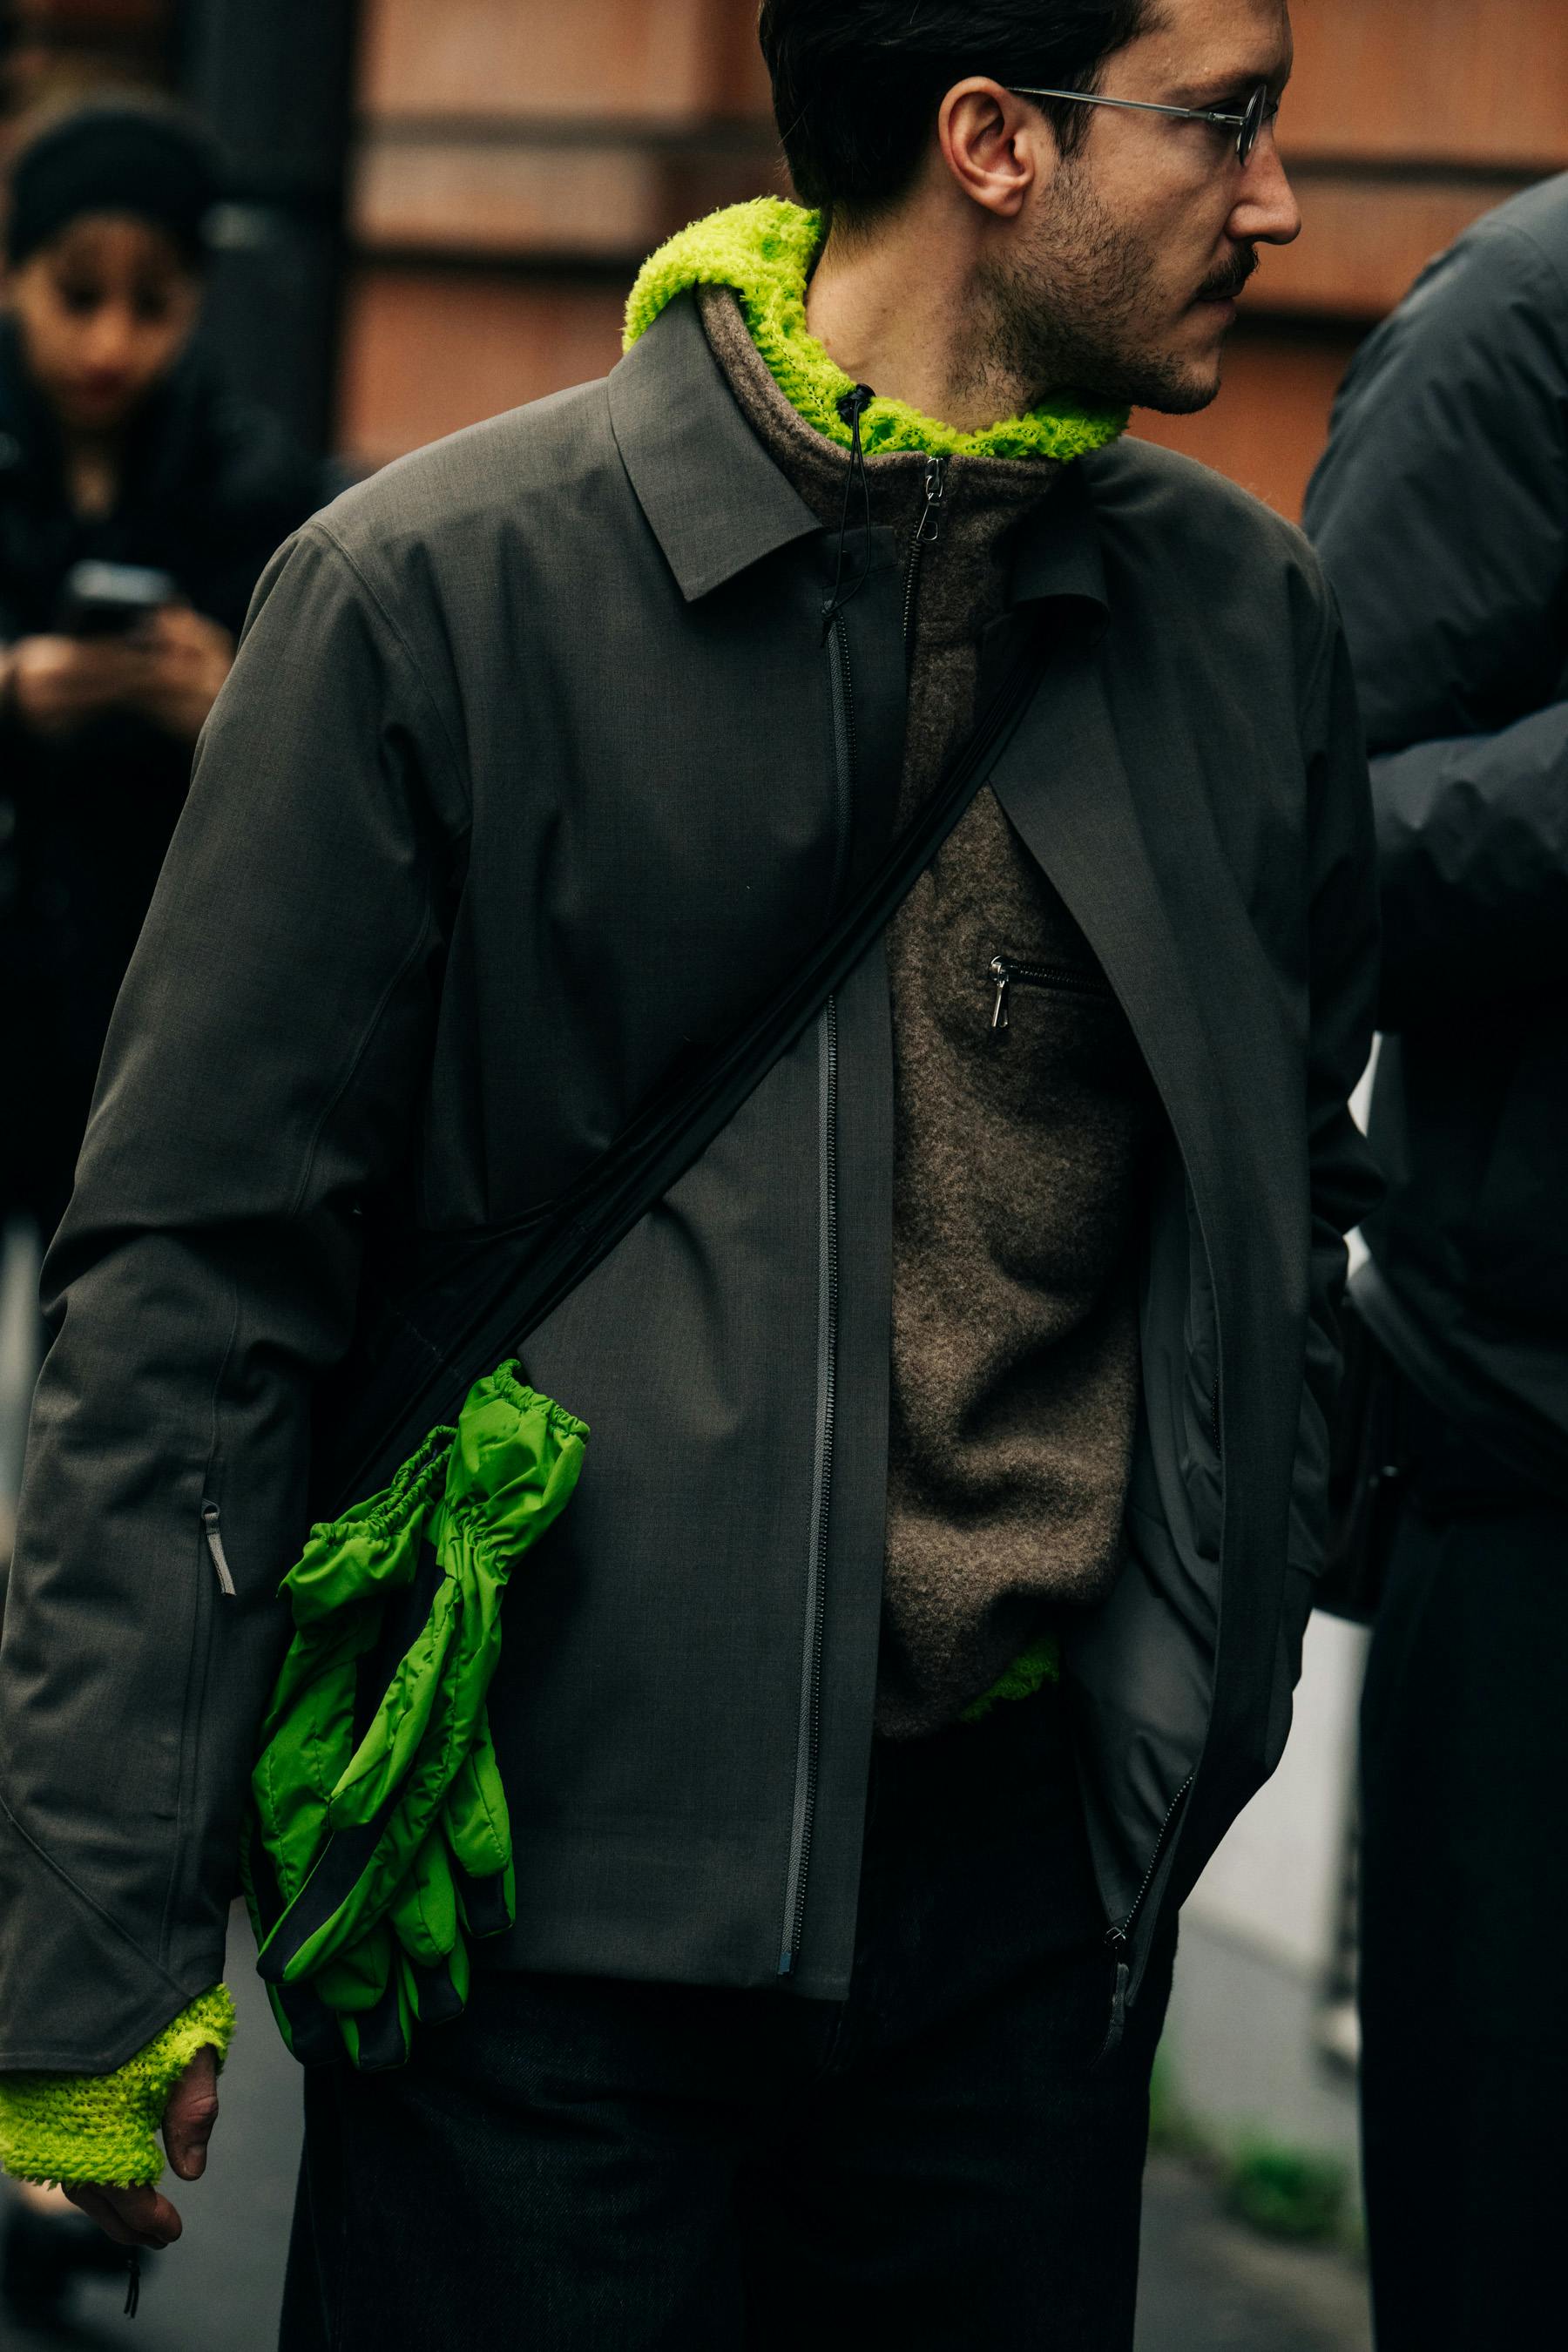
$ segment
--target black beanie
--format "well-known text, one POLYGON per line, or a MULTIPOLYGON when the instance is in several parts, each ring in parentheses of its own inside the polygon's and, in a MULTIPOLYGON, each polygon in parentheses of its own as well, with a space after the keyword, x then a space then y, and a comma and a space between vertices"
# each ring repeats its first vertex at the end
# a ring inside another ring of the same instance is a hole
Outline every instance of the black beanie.
POLYGON ((86 215, 110 213, 131 215, 164 231, 194 265, 201 260, 205 222, 220 192, 216 147, 201 129, 172 111, 121 103, 94 105, 74 111, 37 135, 14 163, 5 239, 9 260, 18 267, 73 221, 86 215))

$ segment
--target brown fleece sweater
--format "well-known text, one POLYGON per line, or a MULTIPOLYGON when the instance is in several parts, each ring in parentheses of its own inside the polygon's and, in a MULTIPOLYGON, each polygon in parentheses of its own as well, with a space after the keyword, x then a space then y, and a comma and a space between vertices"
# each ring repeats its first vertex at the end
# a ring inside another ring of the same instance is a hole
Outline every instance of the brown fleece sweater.
MULTIPOLYGON (((1115 1573, 1133 1428, 1138 1366, 1131 1239, 1140 1160, 1155 1111, 1139 1051, 1082 934, 985 788, 905 902, 888 936, 896 1097, 889 1506, 877 1727, 891 1737, 918 1737, 952 1720, 1063 1612, 1101 1597, 1115 1573), (1008 988, 1006 1026, 994 1029, 996 955, 1058 976, 1008 988)), ((974 720, 981 633, 1005 608, 1010 533, 1022 515, 1048 495, 1057 468, 1042 459, 959 457, 948 462, 941 537, 922 562, 913 635, 900 823, 922 802, 974 720)), ((733 295, 703 288, 699 298, 710 342, 743 413, 778 465, 825 523, 837 527, 848 457, 795 414, 752 343, 733 295)), ((874 518, 911 536, 923 505, 924 457, 903 452, 868 461, 874 518)))

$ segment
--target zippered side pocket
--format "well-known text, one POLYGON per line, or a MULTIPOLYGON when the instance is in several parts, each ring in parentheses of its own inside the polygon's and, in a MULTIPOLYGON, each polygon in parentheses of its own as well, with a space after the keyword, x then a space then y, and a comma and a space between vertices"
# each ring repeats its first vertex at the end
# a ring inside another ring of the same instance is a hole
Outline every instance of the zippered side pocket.
POLYGON ((1000 953, 993 957, 987 969, 995 991, 991 1024, 992 1033, 1004 1032, 1009 1027, 1009 999, 1015 986, 1047 988, 1101 1000, 1110 1000, 1113 992, 1102 976, 1081 965, 1064 962, 1033 962, 1000 953))

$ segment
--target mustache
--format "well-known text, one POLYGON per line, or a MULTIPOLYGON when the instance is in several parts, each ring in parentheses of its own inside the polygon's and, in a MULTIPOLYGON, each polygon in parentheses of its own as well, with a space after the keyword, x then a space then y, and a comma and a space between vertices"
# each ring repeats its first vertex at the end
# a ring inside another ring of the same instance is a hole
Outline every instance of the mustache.
POLYGON ((1205 282, 1196 299, 1237 299, 1259 266, 1259 258, 1255 246, 1240 249, 1233 261, 1205 282))

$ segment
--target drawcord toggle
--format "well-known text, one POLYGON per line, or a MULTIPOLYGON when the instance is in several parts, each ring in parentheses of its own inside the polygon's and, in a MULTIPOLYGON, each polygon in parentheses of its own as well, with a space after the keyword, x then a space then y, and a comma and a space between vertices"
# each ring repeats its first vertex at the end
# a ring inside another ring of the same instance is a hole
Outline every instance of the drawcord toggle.
POLYGON ((871 520, 868 478, 861 437, 861 418, 877 395, 869 385, 857 384, 837 401, 837 414, 851 429, 851 449, 837 540, 833 593, 824 610, 823 641, 824 645, 843 609, 862 586, 869 571, 871 520), (856 484, 859 484, 863 504, 864 556, 859 572, 847 588, 844 584, 850 506, 856 484))

